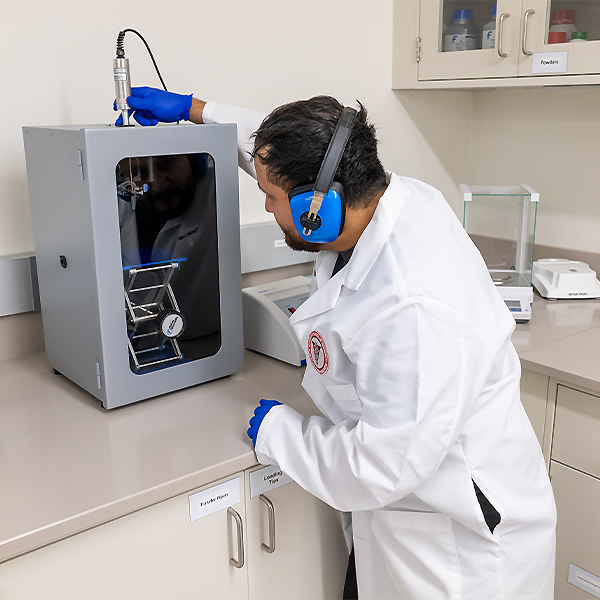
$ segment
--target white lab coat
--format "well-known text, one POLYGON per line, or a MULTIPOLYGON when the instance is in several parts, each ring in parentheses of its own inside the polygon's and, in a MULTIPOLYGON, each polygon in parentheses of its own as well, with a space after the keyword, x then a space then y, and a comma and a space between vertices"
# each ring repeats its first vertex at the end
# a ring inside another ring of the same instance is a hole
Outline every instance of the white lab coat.
MULTIPOLYGON (((275 462, 305 489, 341 511, 351 511, 359 593, 361 598, 468 599, 474 600, 553 599, 556 508, 540 448, 519 398, 520 363, 510 339, 515 322, 493 285, 482 258, 440 193, 422 182, 391 174, 389 185, 345 268, 330 277, 338 253, 322 252, 317 255, 312 294, 290 320, 308 358, 303 385, 324 416, 306 419, 286 405, 271 408, 259 430, 255 450, 261 463, 275 462), (474 490, 474 481, 502 518, 492 534, 486 524, 474 490)), ((213 111, 227 117, 226 107, 213 111)))

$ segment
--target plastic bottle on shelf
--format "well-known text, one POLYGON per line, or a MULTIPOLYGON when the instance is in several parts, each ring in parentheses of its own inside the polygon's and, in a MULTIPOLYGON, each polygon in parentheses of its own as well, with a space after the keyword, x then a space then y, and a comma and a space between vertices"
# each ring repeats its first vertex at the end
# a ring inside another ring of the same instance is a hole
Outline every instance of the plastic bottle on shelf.
POLYGON ((560 32, 565 32, 567 41, 570 41, 572 33, 577 31, 577 28, 575 24, 575 10, 556 10, 551 12, 549 33, 560 32))
POLYGON ((491 15, 493 20, 491 20, 483 26, 482 35, 482 49, 491 49, 495 48, 496 24, 496 16, 497 6, 498 5, 494 4, 491 15))
POLYGON ((549 32, 548 37, 548 44, 565 43, 567 42, 566 32, 560 31, 558 32, 549 32))
POLYGON ((473 10, 454 10, 452 23, 446 30, 444 36, 444 52, 471 50, 477 49, 479 34, 478 28, 474 25, 473 14, 473 10))
POLYGON ((587 41, 587 31, 576 31, 571 34, 571 38, 570 42, 582 42, 587 41))

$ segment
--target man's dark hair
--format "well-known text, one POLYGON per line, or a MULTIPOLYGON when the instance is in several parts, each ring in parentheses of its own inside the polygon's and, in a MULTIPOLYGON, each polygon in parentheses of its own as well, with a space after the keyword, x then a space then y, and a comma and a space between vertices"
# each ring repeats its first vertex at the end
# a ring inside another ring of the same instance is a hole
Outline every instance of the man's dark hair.
MULTIPOLYGON (((255 160, 257 155, 265 166, 270 181, 288 191, 299 185, 314 183, 344 106, 333 97, 317 96, 310 99, 286 104, 274 110, 263 122, 254 135, 254 149, 251 155, 255 160)), ((334 178, 343 185, 347 207, 355 208, 366 204, 386 186, 386 175, 377 153, 377 141, 374 127, 367 119, 367 111, 359 102, 360 109, 356 117, 344 152, 334 178)))

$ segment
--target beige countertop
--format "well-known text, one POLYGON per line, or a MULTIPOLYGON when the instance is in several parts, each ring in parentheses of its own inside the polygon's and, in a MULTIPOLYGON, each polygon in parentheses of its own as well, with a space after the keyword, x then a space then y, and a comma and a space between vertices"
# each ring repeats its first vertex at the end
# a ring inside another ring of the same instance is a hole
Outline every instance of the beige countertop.
POLYGON ((512 338, 523 368, 556 378, 600 393, 600 300, 565 300, 549 301, 541 298, 535 293, 531 321, 527 324, 518 324, 512 338))
MULTIPOLYGON (((303 369, 246 351, 244 373, 110 411, 102 409, 99 401, 62 376, 53 375, 42 352, 0 362, 0 557, 2 561, 256 465, 255 455, 245 432, 249 418, 261 397, 281 399, 306 415, 317 412, 301 386, 303 369)), ((512 339, 525 368, 600 392, 600 300, 546 301, 536 295, 530 323, 518 325, 512 339)))
POLYGON ((251 442, 246 435, 248 421, 261 398, 278 398, 306 415, 317 411, 300 385, 304 369, 246 351, 243 373, 109 411, 103 409, 99 401, 62 376, 53 374, 43 352, 0 362, 0 562, 152 504, 193 489, 257 464, 251 442))

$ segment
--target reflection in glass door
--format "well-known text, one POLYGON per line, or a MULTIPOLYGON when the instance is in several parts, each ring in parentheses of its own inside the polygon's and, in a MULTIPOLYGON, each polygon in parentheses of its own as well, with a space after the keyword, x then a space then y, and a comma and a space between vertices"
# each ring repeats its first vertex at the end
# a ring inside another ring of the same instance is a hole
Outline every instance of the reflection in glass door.
POLYGON ((120 228, 123 278, 130 367, 134 373, 140 374, 215 355, 221 346, 221 324, 218 261, 217 225, 214 159, 208 154, 137 156, 123 158, 116 167, 116 181, 120 228))

